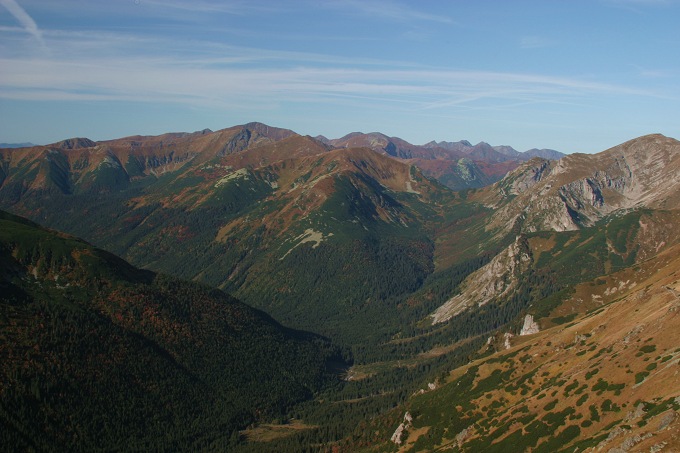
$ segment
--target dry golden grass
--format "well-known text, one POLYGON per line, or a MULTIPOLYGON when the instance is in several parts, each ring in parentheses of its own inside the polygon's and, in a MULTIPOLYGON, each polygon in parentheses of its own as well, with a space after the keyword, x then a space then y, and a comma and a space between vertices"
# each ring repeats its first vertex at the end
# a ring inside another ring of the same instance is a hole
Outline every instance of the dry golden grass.
POLYGON ((291 420, 289 423, 281 425, 282 424, 261 424, 257 426, 240 432, 241 435, 246 437, 249 442, 268 442, 289 436, 301 430, 313 429, 317 426, 312 425, 308 425, 299 420, 291 420))

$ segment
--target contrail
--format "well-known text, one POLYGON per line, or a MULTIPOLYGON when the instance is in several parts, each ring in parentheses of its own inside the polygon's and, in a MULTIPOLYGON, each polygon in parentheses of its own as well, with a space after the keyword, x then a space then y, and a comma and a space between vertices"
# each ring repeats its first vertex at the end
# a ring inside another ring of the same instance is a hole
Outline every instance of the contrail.
POLYGON ((24 9, 14 0, 0 0, 0 4, 6 8, 24 28, 29 33, 34 36, 39 43, 44 47, 45 45, 41 32, 36 23, 24 9))

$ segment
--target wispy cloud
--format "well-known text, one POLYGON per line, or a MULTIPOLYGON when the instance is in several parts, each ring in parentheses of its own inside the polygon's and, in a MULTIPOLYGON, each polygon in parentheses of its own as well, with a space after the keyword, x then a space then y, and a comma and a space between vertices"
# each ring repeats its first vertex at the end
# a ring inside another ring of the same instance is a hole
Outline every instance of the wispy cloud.
POLYGON ((252 0, 248 1, 240 0, 222 1, 224 0, 194 0, 190 1, 184 0, 136 0, 135 3, 141 6, 146 6, 150 5, 156 7, 178 10, 185 12, 202 14, 207 13, 217 13, 239 15, 255 12, 271 11, 276 11, 278 8, 272 5, 266 4, 252 0))
POLYGON ((0 0, 0 4, 21 24, 25 31, 32 35, 43 48, 45 45, 42 34, 36 23, 28 13, 14 0, 0 0))
MULTIPOLYGON (((621 94, 650 97, 656 94, 623 86, 584 79, 494 71, 467 71, 424 66, 405 62, 308 52, 239 46, 221 42, 194 39, 178 40, 169 36, 87 30, 71 31, 46 29, 40 32, 50 43, 51 55, 31 54, 6 46, 0 46, 0 98, 35 100, 133 100, 151 102, 173 102, 191 106, 214 105, 232 105, 237 101, 251 102, 254 106, 290 102, 330 103, 341 98, 348 101, 379 100, 390 105, 401 104, 405 109, 437 111, 460 108, 489 108, 524 103, 558 103, 581 102, 585 96, 621 94)), ((17 33, 14 28, 7 27, 0 32, 17 33)), ((3 5, 11 0, 0 0, 3 5)))
POLYGON ((645 78, 660 79, 670 78, 674 77, 673 73, 666 70, 653 69, 634 64, 630 64, 631 67, 633 67, 638 75, 645 78))
POLYGON ((215 66, 212 61, 198 58, 179 61, 167 57, 150 60, 142 56, 128 57, 64 61, 57 59, 0 59, 0 63, 5 69, 0 77, 0 96, 14 99, 113 100, 130 100, 154 102, 171 102, 197 106, 206 105, 227 105, 247 99, 252 105, 292 102, 332 103, 333 98, 382 100, 391 104, 400 103, 406 108, 417 110, 438 110, 470 106, 487 108, 515 103, 561 103, 579 100, 595 94, 649 96, 654 94, 624 87, 575 79, 526 74, 403 68, 379 69, 346 66, 328 67, 301 66, 288 68, 272 67, 246 67, 235 65, 215 66))
MULTIPOLYGON (((415 67, 414 63, 376 58, 352 56, 342 56, 293 50, 274 50, 192 38, 178 40, 162 36, 151 36, 111 31, 84 30, 80 31, 44 30, 43 34, 53 48, 53 54, 58 60, 75 62, 116 59, 122 57, 132 60, 138 59, 149 63, 163 61, 178 67, 187 66, 209 68, 244 66, 281 65, 285 67, 307 66, 364 67, 368 66, 395 67, 415 67)), ((0 58, 13 56, 19 60, 27 60, 28 56, 24 52, 5 50, 4 56, 0 45, 0 58)), ((0 32, 15 33, 23 30, 17 27, 0 27, 0 32)))
POLYGON ((432 14, 421 11, 404 4, 388 0, 338 0, 323 4, 334 8, 346 10, 379 19, 397 21, 401 22, 422 21, 446 23, 454 23, 450 17, 432 14))

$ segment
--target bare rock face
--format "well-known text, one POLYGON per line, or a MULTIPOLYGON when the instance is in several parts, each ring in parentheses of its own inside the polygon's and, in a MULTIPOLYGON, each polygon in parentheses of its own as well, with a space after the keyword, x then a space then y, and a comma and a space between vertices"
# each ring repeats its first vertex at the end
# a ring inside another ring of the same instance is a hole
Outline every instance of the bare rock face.
POLYGON ((519 335, 521 336, 534 334, 540 332, 539 326, 534 320, 532 315, 527 314, 524 319, 524 323, 519 335))
POLYGON ((511 348, 512 346, 511 341, 510 341, 514 335, 510 333, 505 333, 503 339, 504 337, 504 344, 503 342, 504 347, 506 350, 511 348))
POLYGON ((474 426, 470 426, 470 427, 464 429, 459 433, 457 434, 455 439, 458 446, 460 448, 463 444, 470 436, 474 428, 474 426))
POLYGON ((554 163, 547 160, 537 159, 533 159, 514 173, 518 176, 512 180, 510 187, 509 193, 513 195, 518 195, 529 190, 550 174, 552 167, 554 163))
POLYGON ((403 441, 402 437, 405 431, 412 426, 412 417, 410 413, 406 411, 403 421, 398 427, 393 434, 390 440, 397 445, 401 445, 403 441))
POLYGON ((437 309, 431 316, 433 324, 444 322, 461 313, 474 305, 481 306, 512 291, 517 285, 520 275, 527 270, 532 260, 519 237, 515 242, 498 255, 489 263, 466 278, 461 286, 462 290, 437 309))
POLYGON ((519 221, 526 232, 551 230, 566 231, 590 226, 611 213, 644 207, 660 209, 674 209, 680 206, 680 141, 658 134, 638 138, 597 154, 572 154, 556 162, 539 159, 534 159, 519 167, 479 196, 477 200, 497 210, 488 228, 505 234, 519 221))
POLYGON ((674 422, 677 417, 677 415, 675 411, 668 411, 668 412, 664 414, 661 418, 659 422, 658 431, 661 431, 666 429, 674 422))
POLYGON ((405 429, 405 427, 404 423, 401 423, 395 431, 392 436, 390 440, 397 445, 401 445, 402 443, 402 436, 405 429))

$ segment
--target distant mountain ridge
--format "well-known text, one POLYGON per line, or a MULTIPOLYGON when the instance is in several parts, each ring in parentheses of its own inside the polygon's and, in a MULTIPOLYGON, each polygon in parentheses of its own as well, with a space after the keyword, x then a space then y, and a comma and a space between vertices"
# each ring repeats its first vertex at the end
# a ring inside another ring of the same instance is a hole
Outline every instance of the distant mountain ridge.
POLYGON ((325 137, 318 137, 329 146, 344 148, 358 146, 364 146, 400 159, 405 159, 424 170, 426 175, 437 179, 454 190, 483 187, 498 180, 521 163, 537 156, 558 160, 565 154, 552 150, 542 150, 534 149, 521 153, 508 146, 492 146, 484 142, 473 145, 468 141, 464 140, 456 142, 438 142, 432 141, 423 145, 413 145, 397 137, 389 137, 380 133, 368 133, 354 132, 338 139, 329 139, 325 137))
POLYGON ((0 143, 0 149, 5 148, 20 148, 37 146, 39 146, 29 142, 25 142, 21 143, 0 143))
POLYGON ((490 153, 489 147, 504 156, 511 159, 529 160, 533 157, 541 157, 552 160, 558 160, 566 155, 566 154, 550 149, 539 149, 533 148, 529 150, 522 152, 515 150, 512 146, 504 145, 492 146, 485 142, 481 142, 475 145, 466 140, 462 140, 457 142, 449 142, 443 141, 439 142, 431 141, 422 146, 429 149, 441 148, 449 150, 461 152, 466 155, 479 156, 490 153))
MULTIPOLYGON (((456 142, 432 141, 423 145, 414 145, 397 137, 389 137, 379 132, 369 133, 354 132, 337 139, 329 139, 323 136, 318 136, 313 139, 331 148, 367 147, 399 159, 407 160, 423 169, 426 175, 437 179, 454 190, 483 187, 498 180, 522 162, 536 156, 554 160, 560 159, 565 154, 552 150, 544 150, 532 149, 525 152, 520 152, 509 146, 492 146, 484 142, 473 145, 465 140, 456 142)), ((120 151, 121 147, 128 146, 132 149, 143 145, 147 147, 154 142, 159 149, 196 141, 202 136, 221 136, 234 127, 215 132, 208 129, 191 133, 170 133, 157 136, 134 136, 96 142, 86 138, 70 138, 44 147, 44 149, 71 150, 83 150, 98 147, 102 149, 109 147, 120 151)), ((221 153, 228 153, 257 143, 258 137, 267 137, 267 140, 276 141, 296 135, 294 131, 269 126, 263 123, 253 122, 240 126, 244 132, 225 145, 221 153), (252 138, 248 134, 255 134, 252 138)), ((0 148, 27 148, 37 146, 28 143, 4 146, 0 148)))

